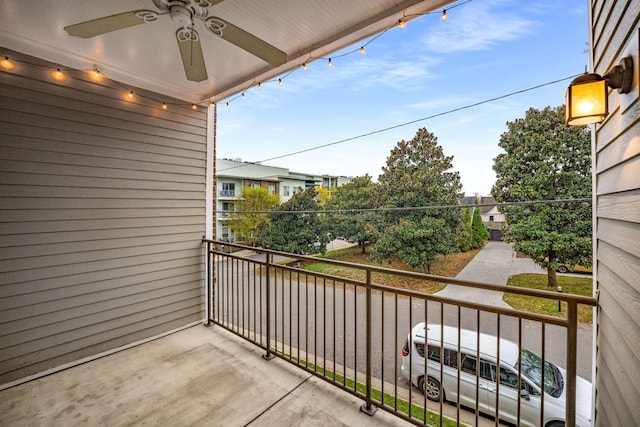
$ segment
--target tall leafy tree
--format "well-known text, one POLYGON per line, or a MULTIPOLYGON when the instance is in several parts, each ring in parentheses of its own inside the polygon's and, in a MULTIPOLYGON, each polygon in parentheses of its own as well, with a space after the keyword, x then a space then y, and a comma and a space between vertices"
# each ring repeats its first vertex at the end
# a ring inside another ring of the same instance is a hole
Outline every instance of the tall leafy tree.
POLYGON ((367 175, 353 178, 350 182, 334 189, 333 193, 326 206, 327 210, 337 210, 342 212, 332 214, 327 217, 328 226, 331 232, 335 237, 358 243, 364 254, 366 250, 366 243, 372 241, 375 219, 375 213, 365 211, 375 207, 375 200, 377 184, 373 182, 371 176, 367 175))
MULTIPOLYGON (((505 151, 494 159, 493 169, 498 177, 491 193, 499 203, 587 198, 591 198, 591 146, 589 129, 585 127, 567 127, 564 123, 564 106, 553 108, 547 107, 542 110, 530 108, 523 117, 507 123, 508 130, 501 135, 499 146, 505 151)), ((592 232, 590 203, 575 203, 539 204, 508 206, 502 208, 507 220, 507 228, 504 234, 505 240, 513 243, 514 249, 528 255, 539 265, 547 269, 548 286, 557 286, 556 271, 560 263, 591 265, 592 232)))
POLYGON ((260 187, 257 188, 243 187, 241 199, 235 202, 236 213, 231 214, 231 226, 236 236, 241 236, 246 240, 254 244, 258 236, 258 231, 265 228, 269 222, 269 218, 266 211, 270 211, 279 205, 280 200, 278 194, 270 194, 268 190, 260 187))
MULTIPOLYGON (((421 127, 411 141, 401 141, 392 149, 382 173, 379 177, 379 205, 391 208, 419 207, 456 205, 461 187, 459 173, 453 170, 453 157, 446 156, 435 135, 421 127)), ((372 258, 379 261, 398 256, 414 268, 429 272, 431 264, 440 254, 456 251, 462 229, 462 213, 460 209, 421 209, 419 210, 393 210, 385 215, 378 229, 372 258)))
POLYGON ((311 187, 300 193, 295 194, 291 199, 281 205, 278 211, 270 214, 270 224, 262 232, 258 243, 265 248, 300 254, 324 253, 329 239, 325 224, 317 213, 313 212, 319 210, 316 188, 311 187))

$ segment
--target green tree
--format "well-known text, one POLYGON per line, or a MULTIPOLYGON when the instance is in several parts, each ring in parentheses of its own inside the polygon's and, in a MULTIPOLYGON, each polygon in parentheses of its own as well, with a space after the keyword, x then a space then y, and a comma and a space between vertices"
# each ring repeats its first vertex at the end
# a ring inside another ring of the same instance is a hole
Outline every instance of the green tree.
POLYGON ((334 189, 332 195, 325 207, 329 210, 337 210, 342 212, 327 216, 327 225, 333 236, 352 242, 357 242, 364 254, 366 250, 366 243, 373 239, 373 225, 375 221, 375 214, 364 210, 373 208, 376 194, 377 184, 372 181, 371 176, 367 175, 353 178, 350 182, 334 189))
MULTIPOLYGON (((420 207, 448 205, 456 205, 461 187, 459 173, 451 170, 453 157, 445 156, 442 147, 438 145, 436 136, 421 127, 411 141, 399 141, 391 151, 379 180, 379 205, 391 208, 420 207)), ((419 209, 415 210, 394 210, 385 214, 377 230, 376 242, 371 256, 376 261, 389 260, 394 256, 398 256, 414 268, 429 272, 431 264, 439 254, 448 253, 456 251, 462 230, 462 212, 458 209, 419 209)))
POLYGON ((231 214, 231 226, 236 236, 240 236, 254 245, 258 236, 258 231, 265 228, 269 222, 269 218, 266 212, 272 210, 279 205, 280 201, 278 194, 270 194, 268 190, 260 187, 257 188, 243 187, 241 198, 235 204, 236 213, 231 214))
MULTIPOLYGON (((591 139, 588 127, 567 127, 564 123, 564 106, 554 108, 548 107, 542 110, 530 108, 523 117, 507 123, 508 130, 501 135, 499 146, 505 151, 494 159, 493 169, 498 177, 491 192, 498 203, 587 198, 591 198, 591 139)), ((547 269, 548 285, 555 287, 557 283, 555 272, 559 263, 591 265, 592 236, 590 203, 539 204, 508 206, 502 208, 507 220, 507 227, 504 234, 505 240, 512 243, 515 250, 525 253, 539 265, 547 269)))
POLYGON ((460 241, 460 250, 463 252, 467 252, 473 248, 473 240, 472 219, 471 212, 472 208, 464 208, 463 225, 463 230, 461 234, 460 241))
POLYGON ((489 237, 489 233, 482 221, 482 219, 479 208, 475 208, 472 219, 472 224, 471 228, 472 230, 472 248, 480 248, 489 237))
POLYGON ((316 212, 319 208, 316 188, 310 187, 303 192, 295 194, 291 199, 281 205, 279 210, 270 214, 270 224, 262 230, 259 242, 260 246, 271 249, 300 254, 324 253, 329 239, 324 223, 316 212))

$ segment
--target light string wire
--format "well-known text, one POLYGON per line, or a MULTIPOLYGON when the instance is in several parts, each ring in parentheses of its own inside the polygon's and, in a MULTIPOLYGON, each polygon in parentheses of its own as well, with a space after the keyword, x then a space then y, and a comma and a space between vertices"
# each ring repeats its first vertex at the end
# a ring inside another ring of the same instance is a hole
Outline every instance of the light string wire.
POLYGON ((233 215, 244 214, 340 214, 344 215, 351 214, 359 214, 373 212, 401 212, 416 211, 439 210, 452 209, 471 208, 490 207, 525 206, 525 207, 537 205, 552 204, 592 203, 592 198, 562 198, 564 199, 541 200, 529 201, 507 202, 486 204, 473 204, 437 205, 410 207, 391 207, 352 209, 322 210, 303 210, 287 211, 279 210, 257 211, 240 211, 216 210, 216 213, 220 213, 233 215))
MULTIPOLYGON (((285 79, 302 67, 296 67, 284 74, 278 77, 263 81, 254 79, 252 83, 248 85, 246 89, 232 98, 215 103, 210 99, 195 103, 179 102, 168 102, 167 99, 160 99, 147 95, 143 95, 136 92, 136 88, 119 82, 110 78, 96 65, 89 69, 76 69, 60 66, 53 66, 33 63, 28 61, 13 58, 9 55, 5 54, 0 54, 0 62, 9 61, 44 69, 48 69, 54 72, 58 71, 63 72, 70 76, 74 73, 87 73, 96 72, 107 81, 113 82, 127 91, 127 93, 132 93, 137 97, 158 103, 158 109, 167 109, 168 106, 183 106, 192 108, 200 106, 205 107, 209 105, 225 103, 227 107, 230 107, 231 103, 239 98, 245 98, 248 91, 253 88, 260 87, 266 83, 271 83, 275 82, 281 85, 285 79)), ((332 57, 317 57, 309 56, 303 66, 315 60, 325 60, 333 63, 332 59, 340 58, 360 52, 360 48, 368 46, 379 38, 393 28, 397 27, 408 18, 418 18, 427 15, 438 14, 442 15, 445 11, 449 11, 464 4, 471 2, 473 0, 465 0, 449 6, 447 8, 421 14, 415 14, 405 15, 396 23, 375 36, 369 40, 363 45, 357 48, 332 57)), ((87 80, 76 77, 77 79, 91 82, 107 88, 112 87, 101 83, 97 79, 87 80)), ((4 67, 0 65, 0 71, 11 71, 11 68, 4 67)))
MULTIPOLYGON (((254 162, 259 164, 300 154, 352 141, 399 128, 420 122, 450 114, 475 107, 485 104, 516 95, 575 78, 582 74, 578 74, 565 77, 523 89, 498 96, 470 104, 409 121, 361 134, 354 136, 331 142, 280 155, 254 162)), ((217 170, 220 172, 252 165, 254 163, 246 163, 223 168, 217 170)))

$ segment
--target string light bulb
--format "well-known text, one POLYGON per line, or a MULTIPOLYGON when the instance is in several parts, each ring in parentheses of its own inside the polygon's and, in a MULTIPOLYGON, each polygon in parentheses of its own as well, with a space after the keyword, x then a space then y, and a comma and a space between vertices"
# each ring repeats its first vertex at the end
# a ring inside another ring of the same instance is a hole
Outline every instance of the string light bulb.
POLYGON ((243 100, 247 99, 246 98, 246 95, 243 91, 242 95, 241 95, 243 100))
POLYGON ((259 82, 257 86, 258 90, 261 90, 262 89, 261 82, 259 82))
POLYGON ((127 95, 129 99, 133 99, 134 95, 134 92, 132 90, 127 94, 129 95, 127 95))
POLYGON ((6 55, 2 61, 2 67, 9 70, 14 68, 14 65, 7 55, 6 55))
POLYGON ((196 104, 192 104, 192 110, 197 110, 197 105, 196 104))
POLYGON ((283 82, 281 78, 279 78, 278 82, 279 86, 282 86, 283 84, 283 82))
POLYGON ((333 65, 332 60, 330 57, 328 60, 328 67, 332 67, 333 65))
POLYGON ((54 71, 53 71, 52 75, 54 79, 59 81, 64 80, 65 76, 63 72, 59 69, 61 68, 58 68, 54 71))
POLYGON ((306 63, 303 63, 303 69, 306 70, 308 69, 308 67, 306 63))
POLYGON ((360 53, 364 55, 366 53, 366 49, 363 45, 361 48, 360 46, 360 53))
POLYGON ((210 101, 209 106, 210 107, 214 107, 215 105, 216 104, 212 101, 210 101))
POLYGON ((406 21, 403 19, 399 19, 398 22, 399 27, 401 28, 405 28, 406 24, 406 21))
POLYGON ((226 104, 227 109, 230 109, 230 104, 228 101, 226 104))
POLYGON ((165 111, 168 107, 166 103, 167 102, 163 102, 162 107, 165 111))
POLYGON ((442 21, 446 21, 447 19, 447 14, 446 9, 444 9, 441 15, 441 19, 442 21))

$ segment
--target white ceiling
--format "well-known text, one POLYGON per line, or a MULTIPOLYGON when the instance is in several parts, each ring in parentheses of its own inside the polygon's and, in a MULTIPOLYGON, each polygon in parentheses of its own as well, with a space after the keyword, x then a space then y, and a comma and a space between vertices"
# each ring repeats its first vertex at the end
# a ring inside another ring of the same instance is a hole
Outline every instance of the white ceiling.
POLYGON ((69 36, 63 27, 86 21, 133 10, 145 9, 158 11, 152 0, 0 0, 0 48, 7 48, 77 69, 90 69, 96 66, 108 77, 126 84, 160 93, 190 102, 219 101, 243 91, 259 82, 272 79, 314 58, 325 57, 335 51, 381 32, 394 25, 404 16, 419 15, 442 8, 453 0, 226 0, 211 6, 209 15, 219 17, 241 28, 285 52, 287 56, 287 63, 275 67, 228 42, 211 34, 196 20, 196 29, 200 34, 208 78, 201 82, 191 82, 186 79, 175 37, 177 26, 169 16, 160 16, 158 21, 135 26, 86 39, 69 36))

